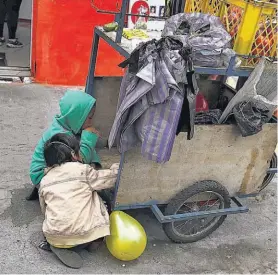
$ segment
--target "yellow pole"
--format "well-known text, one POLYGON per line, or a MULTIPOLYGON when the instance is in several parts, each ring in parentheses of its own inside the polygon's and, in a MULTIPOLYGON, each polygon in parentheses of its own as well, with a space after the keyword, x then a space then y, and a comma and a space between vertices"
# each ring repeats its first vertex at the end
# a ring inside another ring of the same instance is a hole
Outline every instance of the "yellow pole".
MULTIPOLYGON (((234 45, 234 49, 237 53, 242 54, 249 54, 251 50, 252 44, 252 40, 253 42, 258 26, 258 22, 259 22, 262 10, 262 7, 260 6, 255 5, 254 3, 252 4, 247 3, 245 9, 243 17, 241 21, 241 26, 238 33, 236 37, 236 40, 234 45)), ((232 2, 236 2, 238 1, 234 1, 232 2)))

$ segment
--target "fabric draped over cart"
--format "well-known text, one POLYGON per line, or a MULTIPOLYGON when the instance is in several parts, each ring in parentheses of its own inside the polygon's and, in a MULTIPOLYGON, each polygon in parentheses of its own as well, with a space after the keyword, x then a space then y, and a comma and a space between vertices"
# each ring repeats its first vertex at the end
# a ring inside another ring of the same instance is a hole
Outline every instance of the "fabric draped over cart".
MULTIPOLYGON (((160 163, 167 162, 170 158, 183 104, 185 92, 184 88, 188 85, 187 76, 187 68, 192 67, 187 65, 191 61, 183 58, 178 51, 183 48, 183 44, 172 38, 164 38, 158 41, 152 40, 140 46, 131 54, 130 58, 121 64, 122 68, 129 64, 129 69, 123 78, 120 91, 116 117, 109 136, 109 148, 116 142, 120 152, 125 152, 133 147, 141 144, 141 152, 147 159, 156 161, 160 163)), ((192 116, 194 120, 194 108, 193 108, 192 116)), ((197 93, 193 89, 192 92, 197 93)))

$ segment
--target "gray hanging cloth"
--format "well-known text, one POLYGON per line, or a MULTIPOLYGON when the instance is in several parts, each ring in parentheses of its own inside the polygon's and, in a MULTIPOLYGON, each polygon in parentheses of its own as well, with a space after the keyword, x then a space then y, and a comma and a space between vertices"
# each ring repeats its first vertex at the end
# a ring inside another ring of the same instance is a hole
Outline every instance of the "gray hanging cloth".
POLYGON ((171 16, 179 13, 183 13, 184 11, 186 0, 165 0, 166 13, 165 15, 166 17, 170 17, 171 16))

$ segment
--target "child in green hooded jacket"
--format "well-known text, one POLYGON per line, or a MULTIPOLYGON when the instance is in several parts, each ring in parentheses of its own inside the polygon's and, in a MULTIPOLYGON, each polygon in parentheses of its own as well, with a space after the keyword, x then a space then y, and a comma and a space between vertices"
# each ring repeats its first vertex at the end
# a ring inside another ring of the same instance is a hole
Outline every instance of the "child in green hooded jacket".
POLYGON ((55 116, 51 126, 46 130, 36 146, 32 159, 30 169, 30 177, 33 184, 38 185, 43 177, 46 166, 43 151, 45 142, 58 133, 65 133, 71 135, 75 135, 80 141, 80 154, 83 163, 88 164, 94 163, 100 165, 100 160, 95 150, 95 148, 98 138, 98 131, 93 127, 92 120, 95 110, 95 106, 96 100, 91 96, 85 93, 78 91, 67 91, 60 101, 60 114, 55 116))

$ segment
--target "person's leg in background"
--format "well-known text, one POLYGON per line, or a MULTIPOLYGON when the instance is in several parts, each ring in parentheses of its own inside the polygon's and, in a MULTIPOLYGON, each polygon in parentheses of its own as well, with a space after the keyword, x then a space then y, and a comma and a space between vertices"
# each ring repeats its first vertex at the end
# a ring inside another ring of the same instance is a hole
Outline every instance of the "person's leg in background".
POLYGON ((0 0, 0 46, 2 46, 5 41, 4 34, 3 35, 4 29, 4 25, 6 14, 6 0, 0 0))
POLYGON ((7 1, 7 5, 8 23, 7 21, 9 32, 9 39, 7 45, 7 47, 14 48, 18 48, 23 47, 23 44, 21 42, 20 43, 16 37, 17 25, 18 27, 19 12, 22 1, 23 0, 9 0, 7 1))

